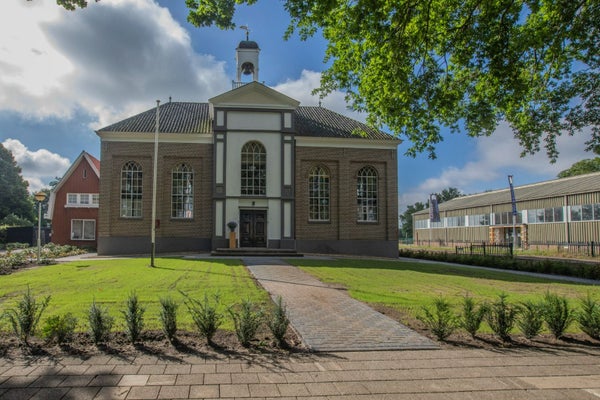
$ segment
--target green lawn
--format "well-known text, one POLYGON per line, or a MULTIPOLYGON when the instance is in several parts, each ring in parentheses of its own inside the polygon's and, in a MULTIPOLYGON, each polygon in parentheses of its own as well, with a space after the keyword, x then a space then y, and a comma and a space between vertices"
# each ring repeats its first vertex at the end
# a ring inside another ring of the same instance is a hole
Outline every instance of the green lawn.
POLYGON ((422 305, 430 305, 435 298, 442 296, 458 306, 466 294, 478 300, 495 300, 500 292, 508 293, 508 301, 517 303, 527 299, 541 299, 547 291, 566 296, 570 299, 571 306, 579 306, 579 299, 589 292, 600 301, 600 286, 564 283, 556 281, 506 273, 501 271, 492 271, 455 267, 446 265, 412 262, 350 259, 321 260, 295 259, 287 261, 299 267, 324 282, 340 285, 348 289, 349 294, 354 298, 367 303, 380 304, 391 307, 415 317, 420 313, 422 305))
MULTIPOLYGON (((52 265, 31 269, 18 271, 10 275, 0 276, 0 313, 10 307, 19 299, 29 286, 36 297, 51 295, 51 301, 42 318, 55 314, 70 312, 77 316, 81 325, 87 326, 87 311, 93 300, 108 307, 110 314, 114 316, 118 322, 116 329, 121 329, 123 325, 122 311, 129 294, 135 291, 146 309, 145 317, 146 329, 160 329, 158 317, 159 307, 159 298, 169 296, 180 302, 178 313, 179 327, 193 329, 193 324, 185 306, 179 289, 195 298, 202 299, 205 292, 211 294, 219 292, 224 309, 244 299, 267 303, 269 298, 266 292, 258 288, 246 269, 236 260, 187 260, 172 258, 160 258, 155 261, 156 268, 149 268, 149 259, 88 260, 52 265)), ((228 317, 224 329, 234 329, 228 317)))

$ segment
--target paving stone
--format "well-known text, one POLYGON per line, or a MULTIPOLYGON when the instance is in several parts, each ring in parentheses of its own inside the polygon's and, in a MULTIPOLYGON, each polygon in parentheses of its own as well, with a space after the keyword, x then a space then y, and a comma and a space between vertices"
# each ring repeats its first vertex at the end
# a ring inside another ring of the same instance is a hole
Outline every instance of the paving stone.
POLYGON ((209 398, 219 398, 219 385, 191 385, 189 393, 189 398, 193 399, 204 398, 204 399, 209 398))
POLYGON ((103 400, 122 399, 126 398, 131 388, 127 387, 120 386, 118 387, 102 387, 94 398, 94 400, 103 400))
POLYGON ((220 384, 220 398, 239 398, 250 397, 250 392, 247 384, 220 384))
POLYGON ((158 395, 158 399, 176 399, 183 398, 187 399, 189 395, 190 390, 190 386, 184 385, 179 386, 161 386, 160 391, 158 395))
POLYGON ((127 396, 127 400, 140 400, 157 399, 160 390, 160 386, 143 386, 141 387, 132 387, 129 392, 127 396))

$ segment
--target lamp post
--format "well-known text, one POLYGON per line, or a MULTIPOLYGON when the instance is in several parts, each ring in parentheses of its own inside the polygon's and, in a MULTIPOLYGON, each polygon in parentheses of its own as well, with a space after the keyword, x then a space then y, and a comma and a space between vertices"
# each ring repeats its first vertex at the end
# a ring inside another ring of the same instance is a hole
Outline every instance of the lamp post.
POLYGON ((46 194, 43 192, 39 192, 34 195, 35 199, 38 203, 38 220, 37 243, 37 262, 39 265, 41 258, 41 218, 42 214, 41 213, 42 203, 46 198, 46 194))

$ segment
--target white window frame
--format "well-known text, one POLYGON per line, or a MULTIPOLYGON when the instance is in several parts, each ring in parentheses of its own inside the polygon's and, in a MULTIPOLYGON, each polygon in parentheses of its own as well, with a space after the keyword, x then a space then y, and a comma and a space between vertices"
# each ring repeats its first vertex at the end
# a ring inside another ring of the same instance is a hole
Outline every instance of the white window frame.
POLYGON ((99 208, 99 193, 67 193, 66 198, 65 208, 99 208))
POLYGON ((330 178, 328 170, 322 166, 315 166, 310 170, 308 179, 309 209, 309 221, 314 222, 326 222, 330 221, 330 178))
POLYGON ((378 181, 379 175, 377 170, 371 166, 365 166, 358 171, 356 181, 357 203, 357 222, 378 222, 378 181))
POLYGON ((71 240, 84 241, 93 241, 97 238, 95 237, 96 225, 96 220, 92 219, 71 219, 71 235, 70 233, 71 240), (75 237, 75 233, 74 224, 76 223, 81 223, 81 237, 75 237), (86 225, 92 224, 93 228, 91 231, 93 237, 86 237, 86 225))

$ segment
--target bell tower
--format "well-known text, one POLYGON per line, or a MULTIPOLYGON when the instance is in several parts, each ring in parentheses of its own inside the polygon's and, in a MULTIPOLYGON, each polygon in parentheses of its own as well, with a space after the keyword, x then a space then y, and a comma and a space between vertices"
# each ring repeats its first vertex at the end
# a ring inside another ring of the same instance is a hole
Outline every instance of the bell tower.
POLYGON ((245 25, 240 27, 246 31, 246 40, 241 41, 236 49, 236 55, 237 73, 236 78, 237 82, 242 82, 242 75, 252 75, 252 81, 258 81, 259 63, 259 55, 260 49, 255 41, 249 41, 249 28, 245 25))

